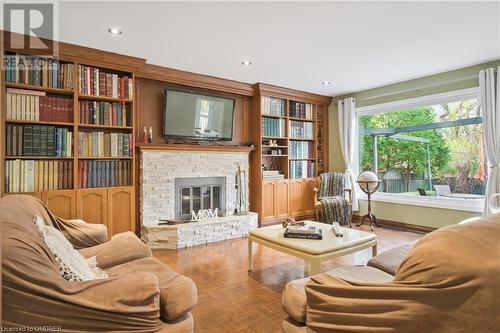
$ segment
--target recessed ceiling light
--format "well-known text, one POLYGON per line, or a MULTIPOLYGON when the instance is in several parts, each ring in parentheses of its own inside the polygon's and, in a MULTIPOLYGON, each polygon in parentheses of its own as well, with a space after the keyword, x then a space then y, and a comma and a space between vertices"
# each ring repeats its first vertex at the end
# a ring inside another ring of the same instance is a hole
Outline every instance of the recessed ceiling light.
POLYGON ((329 81, 325 80, 321 82, 321 84, 327 86, 325 85, 329 85, 332 83, 329 81))
POLYGON ((243 60, 241 63, 242 65, 246 67, 247 66, 253 65, 252 64, 252 62, 248 60, 243 60))
POLYGON ((115 27, 111 27, 106 30, 112 35, 116 35, 114 36, 120 35, 124 32, 120 29, 115 27))

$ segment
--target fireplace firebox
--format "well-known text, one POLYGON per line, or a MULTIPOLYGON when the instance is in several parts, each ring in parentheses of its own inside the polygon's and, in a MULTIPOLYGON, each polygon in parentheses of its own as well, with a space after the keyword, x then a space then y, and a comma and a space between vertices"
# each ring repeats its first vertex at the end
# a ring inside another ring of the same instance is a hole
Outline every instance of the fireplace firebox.
POLYGON ((193 210, 196 214, 200 210, 207 209, 218 210, 219 217, 225 215, 226 177, 196 177, 194 178, 175 178, 175 199, 174 203, 176 219, 191 219, 191 213, 193 210))

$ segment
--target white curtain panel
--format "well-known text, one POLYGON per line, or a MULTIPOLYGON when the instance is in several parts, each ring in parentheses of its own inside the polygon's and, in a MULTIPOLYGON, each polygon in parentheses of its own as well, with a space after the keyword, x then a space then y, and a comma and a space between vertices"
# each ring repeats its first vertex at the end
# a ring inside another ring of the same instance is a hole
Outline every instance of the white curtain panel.
POLYGON ((358 175, 357 174, 358 165, 357 164, 357 137, 358 129, 356 113, 356 102, 354 98, 348 98, 338 101, 339 128, 341 149, 345 164, 345 171, 346 187, 352 189, 352 200, 353 198, 352 207, 353 211, 358 211, 358 192, 356 180, 358 175))
POLYGON ((491 195, 496 193, 500 193, 500 171, 499 167, 500 161, 500 80, 495 70, 500 72, 500 66, 496 69, 490 68, 479 71, 479 80, 481 96, 481 106, 484 135, 485 148, 489 166, 487 183, 486 188, 486 193, 484 213, 486 216, 491 214, 488 206, 488 202, 491 195))

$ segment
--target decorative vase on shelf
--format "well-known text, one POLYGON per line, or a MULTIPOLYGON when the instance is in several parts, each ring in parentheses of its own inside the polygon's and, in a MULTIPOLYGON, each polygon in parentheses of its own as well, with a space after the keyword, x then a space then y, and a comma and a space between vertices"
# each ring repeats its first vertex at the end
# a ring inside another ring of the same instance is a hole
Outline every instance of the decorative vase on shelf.
POLYGON ((359 174, 357 182, 363 192, 367 194, 368 206, 368 211, 361 219, 360 223, 355 226, 359 226, 358 227, 364 224, 365 219, 369 219, 369 224, 372 231, 374 230, 373 225, 378 226, 377 224, 375 215, 371 211, 371 195, 377 191, 381 182, 378 177, 374 172, 366 171, 359 174))

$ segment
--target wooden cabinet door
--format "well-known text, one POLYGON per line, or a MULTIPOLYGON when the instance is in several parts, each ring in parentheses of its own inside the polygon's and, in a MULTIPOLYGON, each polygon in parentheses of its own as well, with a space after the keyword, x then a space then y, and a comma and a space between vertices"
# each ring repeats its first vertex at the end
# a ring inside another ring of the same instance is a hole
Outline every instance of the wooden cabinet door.
POLYGON ((274 181, 262 181, 262 214, 261 218, 262 220, 276 217, 275 216, 275 202, 276 182, 274 181))
POLYGON ((287 217, 289 213, 289 185, 288 180, 280 180, 276 182, 276 186, 274 202, 275 210, 274 215, 278 218, 287 217))
MULTIPOLYGON (((79 189, 77 192, 77 217, 89 223, 94 223, 103 224, 108 226, 108 214, 107 201, 108 197, 106 188, 93 188, 89 189, 79 189)), ((110 229, 107 233, 111 234, 110 229)))
POLYGON ((290 215, 295 216, 303 214, 304 209, 303 208, 303 186, 304 182, 303 179, 289 179, 290 185, 290 190, 289 205, 290 215))
POLYGON ((122 232, 129 231, 135 232, 135 211, 134 207, 135 203, 134 192, 134 187, 120 187, 116 188, 109 188, 107 192, 108 216, 109 234, 114 235, 122 232))
POLYGON ((73 219, 77 217, 76 210, 76 199, 74 190, 55 190, 53 191, 45 191, 41 192, 40 199, 49 209, 54 215, 60 217, 64 219, 73 219))
POLYGON ((303 187, 303 193, 302 197, 304 214, 314 214, 314 188, 318 186, 317 185, 316 178, 309 178, 304 180, 303 187))

